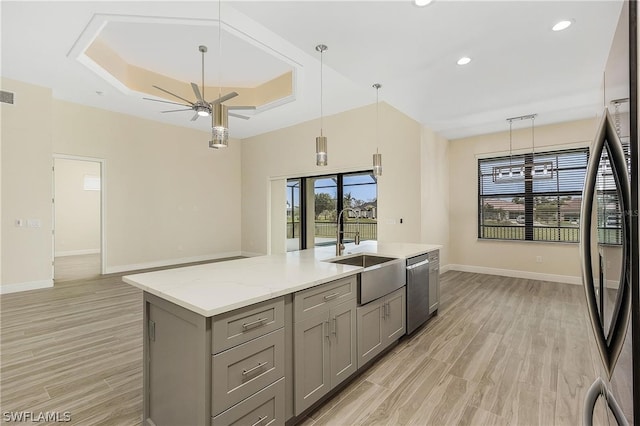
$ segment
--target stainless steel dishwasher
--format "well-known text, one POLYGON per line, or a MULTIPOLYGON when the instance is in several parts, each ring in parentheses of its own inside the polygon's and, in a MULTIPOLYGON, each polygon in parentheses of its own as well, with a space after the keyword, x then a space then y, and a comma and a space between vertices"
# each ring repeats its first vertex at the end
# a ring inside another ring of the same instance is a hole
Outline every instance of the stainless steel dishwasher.
POLYGON ((407 259, 406 270, 407 278, 406 276, 407 306, 406 310, 407 314, 407 334, 410 334, 425 322, 426 322, 430 315, 429 290, 430 269, 429 255, 425 254, 407 259))

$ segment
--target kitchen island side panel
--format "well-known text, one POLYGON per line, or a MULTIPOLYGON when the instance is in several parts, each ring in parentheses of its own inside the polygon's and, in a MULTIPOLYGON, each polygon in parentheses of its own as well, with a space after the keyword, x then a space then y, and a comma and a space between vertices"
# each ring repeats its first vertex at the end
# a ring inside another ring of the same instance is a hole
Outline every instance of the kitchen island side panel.
POLYGON ((145 292, 144 297, 144 412, 145 424, 154 424, 158 426, 183 424, 196 425, 209 425, 211 420, 211 388, 210 384, 211 370, 211 320, 193 312, 145 292))

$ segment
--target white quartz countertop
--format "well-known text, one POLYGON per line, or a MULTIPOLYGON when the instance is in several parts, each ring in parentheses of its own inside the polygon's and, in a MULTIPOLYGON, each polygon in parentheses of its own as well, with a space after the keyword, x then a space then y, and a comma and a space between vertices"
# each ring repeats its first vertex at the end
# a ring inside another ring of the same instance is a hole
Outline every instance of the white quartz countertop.
MULTIPOLYGON (((140 289, 204 316, 209 317, 266 300, 288 294, 362 272, 361 267, 326 262, 335 258, 335 245, 287 253, 247 258, 124 276, 123 281, 140 289)), ((360 245, 346 244, 343 257, 360 253, 376 254, 399 258, 407 258, 442 248, 438 245, 405 243, 380 243, 367 241, 360 245)))

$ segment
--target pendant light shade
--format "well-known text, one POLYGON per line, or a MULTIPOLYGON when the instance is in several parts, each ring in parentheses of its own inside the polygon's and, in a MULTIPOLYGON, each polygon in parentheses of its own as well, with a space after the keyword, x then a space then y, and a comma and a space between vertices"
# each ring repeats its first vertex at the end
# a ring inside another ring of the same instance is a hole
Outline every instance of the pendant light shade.
POLYGON ((377 177, 378 177, 382 175, 382 155, 377 152, 373 154, 373 175, 377 177))
POLYGON ((228 147, 228 114, 227 107, 224 105, 219 103, 212 106, 212 138, 209 142, 209 148, 224 148, 228 147))
POLYGON ((376 153, 373 154, 373 175, 376 177, 382 176, 382 155, 378 152, 379 138, 379 104, 378 93, 381 86, 379 83, 374 83, 372 87, 376 89, 376 146, 376 153))
POLYGON ((316 139, 316 162, 317 166, 327 166, 327 138, 324 136, 317 136, 316 139))
POLYGON ((327 138, 323 134, 323 73, 322 75, 323 67, 323 53, 328 49, 326 45, 320 44, 315 47, 316 51, 320 52, 320 110, 321 114, 320 115, 321 125, 320 132, 320 136, 316 137, 316 166, 327 166, 328 162, 327 149, 327 138))

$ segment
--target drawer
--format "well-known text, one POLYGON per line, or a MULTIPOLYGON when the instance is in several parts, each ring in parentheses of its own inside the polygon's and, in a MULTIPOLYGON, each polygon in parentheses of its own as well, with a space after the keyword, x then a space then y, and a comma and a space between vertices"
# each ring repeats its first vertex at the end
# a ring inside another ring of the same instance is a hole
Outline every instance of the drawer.
POLYGON ((212 329, 212 353, 215 354, 273 331, 284 326, 284 299, 281 297, 276 299, 270 300, 239 309, 214 317, 212 329))
POLYGON ((236 405, 216 416, 212 420, 212 426, 225 426, 230 425, 241 426, 265 426, 269 425, 276 426, 285 424, 284 414, 285 408, 284 400, 285 396, 285 378, 281 379, 236 405))
POLYGON ((212 413, 215 415, 227 409, 284 376, 284 329, 283 328, 213 356, 212 361, 212 413))
POLYGON ((301 321, 335 306, 342 302, 356 297, 356 288, 357 276, 355 275, 341 279, 300 291, 294 294, 294 322, 301 321))

